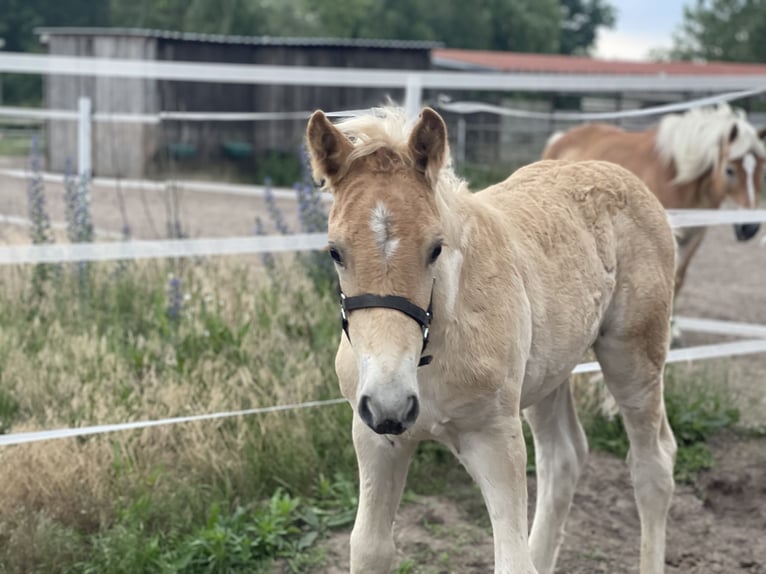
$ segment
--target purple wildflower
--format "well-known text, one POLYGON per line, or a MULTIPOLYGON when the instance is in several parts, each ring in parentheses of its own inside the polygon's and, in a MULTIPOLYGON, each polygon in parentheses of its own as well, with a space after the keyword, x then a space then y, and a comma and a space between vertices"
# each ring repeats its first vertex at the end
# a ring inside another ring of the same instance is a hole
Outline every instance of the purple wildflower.
POLYGON ((167 297, 168 303, 167 310, 167 314, 171 321, 176 321, 180 320, 182 310, 183 300, 181 289, 181 279, 173 275, 169 278, 167 290, 167 297))
POLYGON ((30 162, 31 178, 29 182, 28 193, 28 198, 29 212, 31 223, 31 236, 34 244, 52 243, 51 228, 51 221, 47 211, 41 167, 40 152, 37 137, 32 138, 32 148, 30 158, 30 162))

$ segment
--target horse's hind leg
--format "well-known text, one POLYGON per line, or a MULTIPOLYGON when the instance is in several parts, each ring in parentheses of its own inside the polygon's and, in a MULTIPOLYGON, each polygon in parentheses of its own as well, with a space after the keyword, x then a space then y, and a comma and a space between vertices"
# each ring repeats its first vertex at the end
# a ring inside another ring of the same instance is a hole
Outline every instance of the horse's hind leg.
POLYGON ((663 394, 663 374, 667 340, 667 314, 649 311, 644 314, 638 305, 631 313, 637 324, 630 325, 628 319, 622 327, 609 327, 593 346, 603 370, 605 381, 620 408, 630 443, 628 459, 641 523, 641 551, 640 574, 661 574, 664 570, 666 521, 674 486, 673 472, 676 444, 666 416, 663 394))
POLYGON ((536 508, 530 538, 530 546, 533 561, 540 574, 549 574, 554 571, 558 550, 563 538, 564 528, 579 477, 586 463, 588 447, 586 436, 576 414, 570 383, 566 381, 539 403, 525 410, 525 414, 533 432, 536 458, 537 490, 536 508))

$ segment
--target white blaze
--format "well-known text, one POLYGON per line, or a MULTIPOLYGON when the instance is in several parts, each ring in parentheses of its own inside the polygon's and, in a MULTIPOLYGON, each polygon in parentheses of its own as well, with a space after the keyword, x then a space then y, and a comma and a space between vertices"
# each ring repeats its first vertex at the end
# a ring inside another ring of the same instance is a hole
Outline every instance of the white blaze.
POLYGON ((750 207, 755 208, 756 206, 755 186, 754 175, 757 162, 753 154, 754 153, 747 153, 743 158, 742 162, 746 177, 747 190, 750 207))
POLYGON ((382 202, 378 202, 372 211, 370 223, 377 245, 383 253, 386 259, 391 258, 396 251, 399 243, 399 239, 392 236, 392 217, 386 206, 382 202))

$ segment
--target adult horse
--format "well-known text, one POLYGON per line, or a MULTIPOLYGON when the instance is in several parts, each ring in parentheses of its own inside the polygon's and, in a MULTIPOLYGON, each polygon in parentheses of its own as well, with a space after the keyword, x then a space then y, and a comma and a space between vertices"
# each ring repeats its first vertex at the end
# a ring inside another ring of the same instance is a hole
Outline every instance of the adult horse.
POLYGON ((329 250, 339 274, 343 331, 335 362, 341 390, 354 409, 352 434, 360 473, 359 507, 351 538, 351 572, 369 574, 390 572, 395 554, 392 526, 414 449, 421 440, 435 439, 449 446, 480 486, 493 524, 495 573, 552 573, 576 483, 586 461, 587 441, 575 411, 568 376, 592 345, 609 386, 622 410, 631 445, 630 466, 641 523, 640 573, 655 574, 663 572, 666 517, 672 494, 675 442, 666 417, 662 391, 674 268, 674 241, 662 206, 634 174, 607 162, 542 162, 523 168, 503 182, 473 195, 451 170, 445 123, 436 112, 426 107, 413 127, 399 108, 385 108, 376 115, 361 116, 333 125, 320 110, 313 114, 306 129, 314 177, 335 194, 328 229, 329 250), (535 438, 538 484, 534 524, 528 537, 525 445, 520 424, 524 408, 535 438))
MULTIPOLYGON (((756 208, 761 190, 766 151, 762 138, 766 135, 766 127, 758 133, 741 112, 736 113, 726 104, 713 108, 693 109, 685 113, 664 116, 656 127, 640 132, 630 132, 605 124, 587 124, 553 136, 543 153, 543 159, 606 160, 622 165, 640 177, 667 209, 718 209, 727 198, 744 208, 756 208)), ((678 251, 675 293, 680 292, 690 261, 703 240, 705 227, 681 229, 676 232, 678 251)), ((741 241, 749 240, 759 231, 759 224, 735 225, 736 238, 741 241)))

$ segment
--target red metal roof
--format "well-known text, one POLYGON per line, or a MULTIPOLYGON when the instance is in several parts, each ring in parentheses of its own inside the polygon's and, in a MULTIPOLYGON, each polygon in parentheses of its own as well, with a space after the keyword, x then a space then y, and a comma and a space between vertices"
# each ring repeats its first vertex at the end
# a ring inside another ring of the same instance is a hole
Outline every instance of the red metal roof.
POLYGON ((587 74, 697 75, 766 75, 766 65, 756 64, 721 62, 649 62, 602 60, 578 56, 473 50, 445 49, 432 49, 432 61, 439 66, 485 69, 507 72, 587 74))

